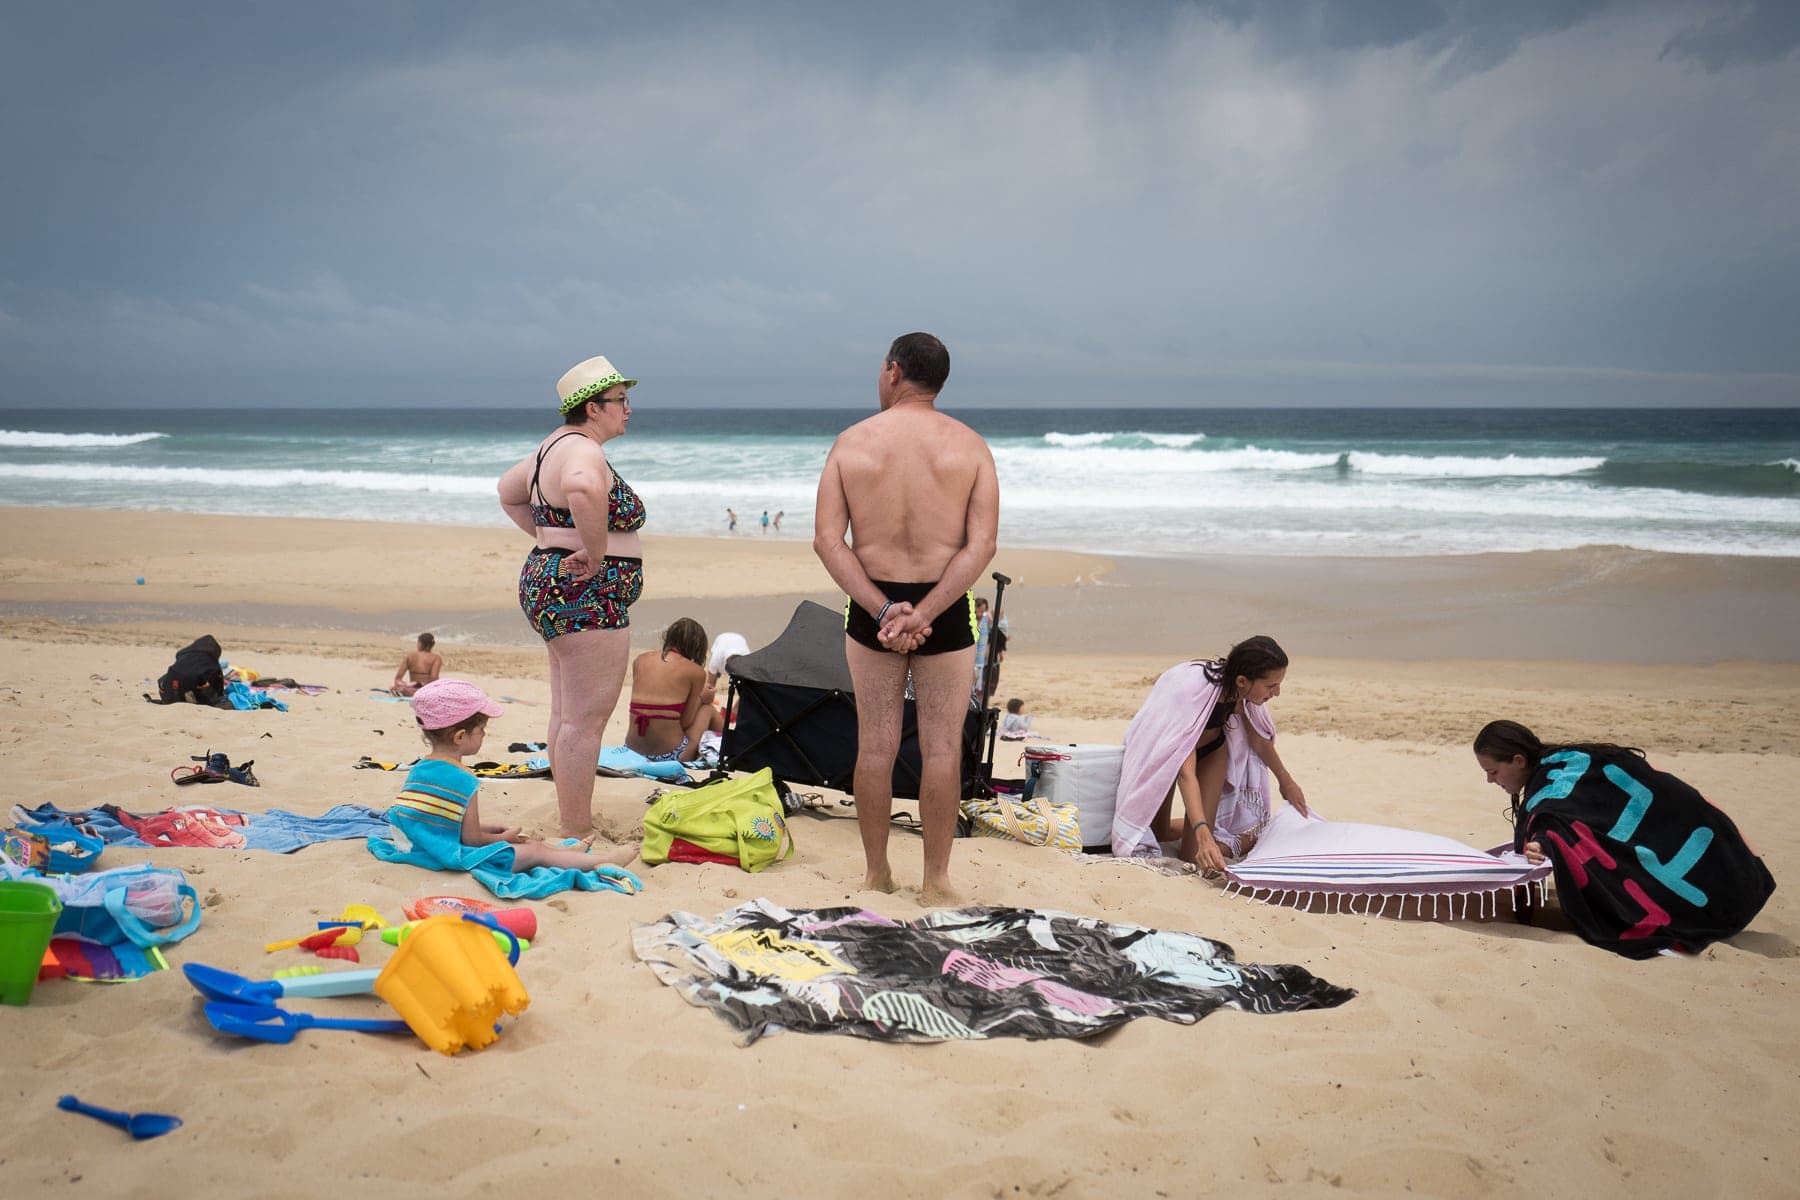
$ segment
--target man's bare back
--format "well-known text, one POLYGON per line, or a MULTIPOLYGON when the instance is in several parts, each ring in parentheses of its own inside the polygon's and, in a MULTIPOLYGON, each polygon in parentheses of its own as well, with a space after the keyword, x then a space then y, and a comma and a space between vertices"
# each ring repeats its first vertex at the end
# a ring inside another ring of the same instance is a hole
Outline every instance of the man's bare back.
POLYGON ((960 421, 923 405, 901 405, 862 421, 841 435, 832 453, 847 505, 855 555, 871 578, 936 583, 955 554, 966 546, 972 499, 984 465, 991 472, 991 457, 983 439, 960 421))

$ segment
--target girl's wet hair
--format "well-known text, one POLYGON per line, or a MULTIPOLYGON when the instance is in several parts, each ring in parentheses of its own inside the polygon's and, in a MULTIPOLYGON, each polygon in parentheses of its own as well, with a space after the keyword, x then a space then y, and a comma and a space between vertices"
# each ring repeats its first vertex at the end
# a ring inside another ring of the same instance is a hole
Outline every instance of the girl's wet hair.
POLYGON ((1523 756, 1529 770, 1535 770, 1545 751, 1541 742, 1531 730, 1517 722, 1502 719, 1489 722, 1479 732, 1474 740, 1473 749, 1475 753, 1502 762, 1509 762, 1516 756, 1523 756))
POLYGON ((1474 740, 1473 749, 1476 753, 1498 761, 1509 761, 1515 756, 1523 756, 1529 768, 1534 771, 1546 755, 1560 751, 1576 751, 1593 755, 1626 753, 1642 758, 1646 756, 1641 748, 1606 742, 1576 742, 1544 744, 1531 730, 1516 721, 1494 720, 1484 726, 1474 740))
POLYGON ((1274 639, 1265 635, 1256 635, 1239 642, 1231 648, 1224 659, 1207 663, 1204 668, 1207 679, 1222 688, 1228 696, 1235 696, 1236 679, 1243 677, 1254 682, 1289 666, 1289 658, 1274 639))
MULTIPOLYGON (((1510 762, 1515 756, 1523 757, 1527 768, 1527 781, 1547 754, 1564 750, 1582 752, 1590 755, 1628 753, 1643 759, 1644 753, 1640 748, 1601 742, 1563 743, 1546 745, 1528 728, 1517 722, 1502 719, 1489 722, 1477 734, 1473 744, 1473 752, 1498 762, 1510 762)), ((1513 795, 1506 814, 1516 823, 1521 796, 1513 795)))
POLYGON ((1007 701, 1006 709, 1009 713, 1018 714, 1022 711, 1024 701, 1020 698, 1012 698, 1007 701))
POLYGON ((673 650, 691 662, 704 666, 708 660, 708 638, 705 630, 696 620, 683 617, 672 622, 665 631, 662 642, 662 652, 673 650))
MULTIPOLYGON (((1515 756, 1522 756, 1526 765, 1526 780, 1534 773, 1545 752, 1543 745, 1533 732, 1518 722, 1503 719, 1489 722, 1478 733, 1473 744, 1474 753, 1498 762, 1510 763, 1515 756)), ((1517 826, 1522 788, 1520 793, 1510 794, 1504 814, 1510 822, 1517 826)))

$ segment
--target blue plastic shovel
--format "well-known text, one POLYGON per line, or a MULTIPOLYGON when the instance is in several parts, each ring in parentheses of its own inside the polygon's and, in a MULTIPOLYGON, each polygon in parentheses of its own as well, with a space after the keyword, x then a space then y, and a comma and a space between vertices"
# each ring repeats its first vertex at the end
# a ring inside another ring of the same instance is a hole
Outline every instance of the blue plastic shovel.
POLYGON ((151 1113, 130 1114, 84 1103, 72 1095, 63 1095, 57 1103, 61 1110, 80 1113, 125 1130, 135 1139, 142 1140, 163 1135, 182 1126, 182 1119, 171 1115, 151 1113))
POLYGON ((189 962, 181 966, 189 982, 209 1000, 255 1004, 270 1004, 283 997, 332 997, 372 993, 379 970, 342 971, 272 980, 255 980, 215 967, 189 962))
POLYGON ((293 1042, 300 1030, 309 1028, 387 1033, 409 1033, 411 1028, 402 1020, 322 1017, 307 1013, 286 1011, 272 1004, 238 1003, 215 1001, 204 1005, 207 1020, 220 1032, 267 1042, 283 1044, 293 1042))

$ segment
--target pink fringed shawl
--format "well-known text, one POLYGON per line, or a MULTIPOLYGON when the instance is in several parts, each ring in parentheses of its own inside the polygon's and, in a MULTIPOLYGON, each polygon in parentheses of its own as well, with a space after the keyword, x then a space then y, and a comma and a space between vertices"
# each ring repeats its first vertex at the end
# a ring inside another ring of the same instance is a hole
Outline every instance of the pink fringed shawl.
POLYGON ((1547 861, 1534 866, 1508 848, 1485 853, 1446 837, 1403 829, 1302 817, 1291 808, 1275 813, 1249 854, 1226 868, 1227 888, 1264 901, 1310 909, 1317 897, 1327 910, 1406 916, 1409 899, 1415 916, 1465 918, 1473 905, 1477 916, 1497 915, 1502 899, 1516 905, 1536 888, 1540 899, 1552 865, 1547 861))
MULTIPOLYGON (((1220 697, 1221 687, 1207 679, 1203 661, 1191 661, 1171 667, 1159 677, 1147 699, 1127 729, 1111 839, 1115 856, 1157 855, 1162 852, 1149 827, 1167 798, 1184 759, 1193 754, 1206 721, 1220 697)), ((1214 828, 1215 836, 1232 855, 1238 853, 1240 838, 1259 829, 1269 818, 1268 772, 1249 744, 1240 718, 1235 715, 1225 724, 1226 781, 1214 828)), ((1246 705, 1245 712, 1261 737, 1274 738, 1274 725, 1263 705, 1246 705)))

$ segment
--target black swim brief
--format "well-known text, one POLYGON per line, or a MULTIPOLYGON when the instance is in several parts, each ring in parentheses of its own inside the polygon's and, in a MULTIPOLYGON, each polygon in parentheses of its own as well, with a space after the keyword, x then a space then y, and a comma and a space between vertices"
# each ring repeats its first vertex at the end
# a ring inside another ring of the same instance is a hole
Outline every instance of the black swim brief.
MULTIPOLYGON (((921 655, 935 655, 972 647, 976 640, 976 619, 972 595, 966 592, 931 622, 931 634, 911 653, 921 655)), ((860 644, 874 650, 890 650, 879 639, 879 628, 873 616, 853 601, 846 601, 845 626, 847 635, 860 644)), ((935 583, 909 583, 871 580, 889 600, 916 605, 934 589, 935 583)))

